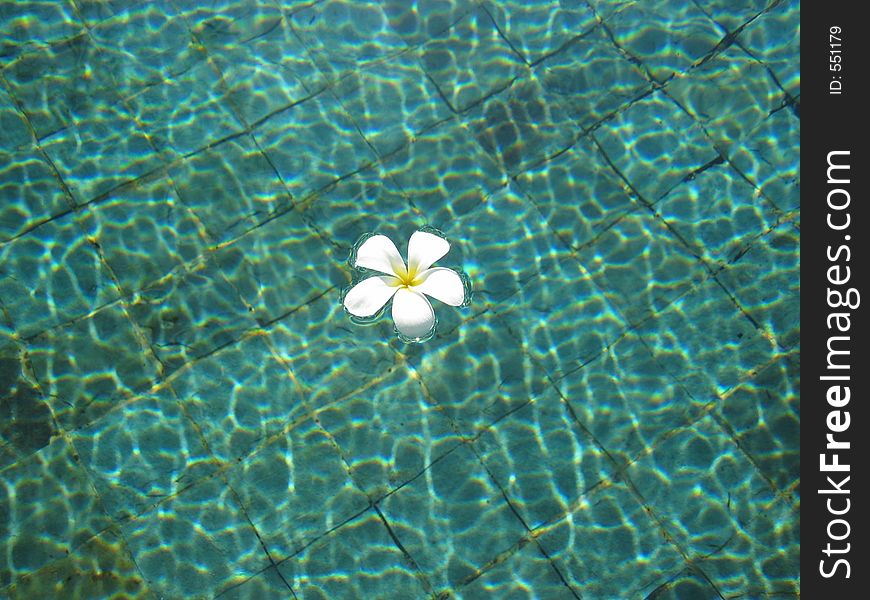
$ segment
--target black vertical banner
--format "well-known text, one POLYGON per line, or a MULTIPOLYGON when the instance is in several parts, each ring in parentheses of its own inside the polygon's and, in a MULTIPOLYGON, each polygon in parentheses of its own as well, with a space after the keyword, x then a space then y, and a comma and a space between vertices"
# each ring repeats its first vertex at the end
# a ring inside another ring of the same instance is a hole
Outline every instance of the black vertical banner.
POLYGON ((867 81, 869 32, 860 11, 864 3, 834 2, 803 3, 801 38, 802 106, 801 141, 801 343, 802 347, 801 380, 801 592, 808 598, 864 599, 870 588, 870 539, 864 525, 870 479, 867 441, 870 434, 867 409, 870 362, 866 348, 870 341, 866 326, 869 299, 867 285, 870 254, 866 248, 869 228, 867 182, 870 177, 866 115, 870 109, 867 81))

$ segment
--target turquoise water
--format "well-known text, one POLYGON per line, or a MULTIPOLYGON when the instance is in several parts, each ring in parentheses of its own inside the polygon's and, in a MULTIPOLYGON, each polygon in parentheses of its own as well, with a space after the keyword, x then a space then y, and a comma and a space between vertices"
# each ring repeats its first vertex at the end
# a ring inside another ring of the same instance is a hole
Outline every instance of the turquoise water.
POLYGON ((799 3, 757 0, 677 2, 403 0, 294 2, 234 1, 0 1, 0 596, 9 598, 600 599, 699 599, 799 597, 799 3), (439 324, 431 341, 408 345, 396 337, 389 313, 366 327, 352 322, 340 302, 354 275, 346 260, 360 235, 377 231, 394 239, 403 255, 410 234, 425 226, 437 227, 452 244, 441 264, 467 272, 474 294, 470 307, 433 303, 439 324))

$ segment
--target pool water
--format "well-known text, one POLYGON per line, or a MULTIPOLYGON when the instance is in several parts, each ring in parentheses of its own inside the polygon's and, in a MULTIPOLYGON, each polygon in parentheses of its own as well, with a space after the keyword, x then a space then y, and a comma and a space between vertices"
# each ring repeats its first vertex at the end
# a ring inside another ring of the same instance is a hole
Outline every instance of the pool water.
POLYGON ((799 3, 794 1, 414 0, 21 1, 0 3, 0 596, 10 598, 295 599, 695 599, 799 597, 799 3), (439 324, 432 340, 410 345, 397 338, 389 313, 365 327, 350 320, 340 301, 354 274, 346 259, 362 234, 389 235, 404 255, 410 234, 428 225, 441 231, 452 247, 437 264, 466 272, 474 292, 469 307, 433 303, 439 324))

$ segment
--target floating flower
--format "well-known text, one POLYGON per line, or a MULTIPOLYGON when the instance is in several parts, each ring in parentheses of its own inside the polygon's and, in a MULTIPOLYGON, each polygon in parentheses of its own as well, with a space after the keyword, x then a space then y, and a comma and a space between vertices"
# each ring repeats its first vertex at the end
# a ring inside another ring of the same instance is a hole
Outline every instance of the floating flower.
POLYGON ((368 321, 377 317, 388 302, 392 299, 392 316, 400 339, 407 342, 421 342, 431 338, 435 331, 436 321, 434 310, 427 296, 432 297, 451 306, 466 306, 470 299, 470 287, 466 276, 448 268, 430 266, 447 254, 450 248, 449 242, 439 235, 424 230, 415 232, 410 238, 408 245, 408 264, 404 262, 396 246, 388 237, 379 234, 364 236, 357 242, 355 252, 351 253, 350 263, 352 267, 372 270, 384 274, 369 277, 360 281, 347 292, 343 301, 345 310, 358 320, 368 321))

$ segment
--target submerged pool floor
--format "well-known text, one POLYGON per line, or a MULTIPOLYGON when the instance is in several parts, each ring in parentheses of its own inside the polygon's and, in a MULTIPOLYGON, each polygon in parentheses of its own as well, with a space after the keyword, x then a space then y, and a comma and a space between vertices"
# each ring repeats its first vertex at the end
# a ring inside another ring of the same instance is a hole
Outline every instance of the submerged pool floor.
POLYGON ((27 0, 0 5, 0 594, 12 598, 596 599, 799 598, 799 2, 773 0, 675 2, 403 0, 233 1, 27 0), (360 234, 381 231, 400 244, 426 224, 440 229, 452 244, 441 264, 465 270, 475 293, 467 309, 436 303, 437 334, 424 345, 397 340, 389 314, 368 327, 351 323, 340 302, 353 274, 345 261, 360 234))

